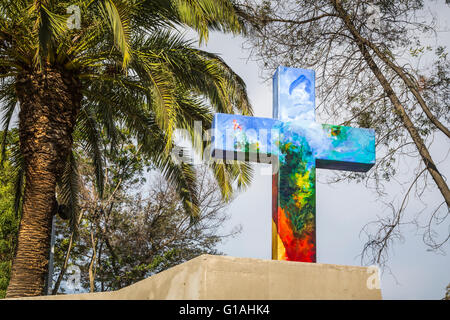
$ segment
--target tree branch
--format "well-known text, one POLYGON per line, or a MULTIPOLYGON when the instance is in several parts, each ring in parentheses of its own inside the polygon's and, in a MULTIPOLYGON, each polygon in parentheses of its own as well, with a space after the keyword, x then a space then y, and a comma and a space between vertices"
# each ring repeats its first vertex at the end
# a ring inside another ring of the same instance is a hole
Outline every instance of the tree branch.
POLYGON ((345 10, 342 6, 340 0, 330 0, 342 20, 354 38, 355 42, 359 48, 364 59, 383 88, 393 105, 397 114, 400 118, 415 144, 427 169, 433 178, 446 202, 448 207, 450 207, 450 191, 445 180, 438 170, 425 144, 420 135, 390 84, 378 66, 369 52, 362 38, 345 10))

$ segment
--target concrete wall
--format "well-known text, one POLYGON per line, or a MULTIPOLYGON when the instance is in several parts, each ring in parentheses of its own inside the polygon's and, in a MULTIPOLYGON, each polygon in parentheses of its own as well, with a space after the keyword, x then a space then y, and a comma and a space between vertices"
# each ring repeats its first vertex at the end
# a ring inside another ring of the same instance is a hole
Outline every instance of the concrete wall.
POLYGON ((35 297, 25 299, 75 299, 80 300, 103 299, 127 299, 144 300, 148 299, 225 300, 266 300, 287 299, 291 300, 310 299, 381 299, 381 289, 369 289, 367 283, 374 277, 366 267, 344 266, 254 259, 207 255, 202 255, 192 260, 162 272, 123 289, 113 292, 35 297))

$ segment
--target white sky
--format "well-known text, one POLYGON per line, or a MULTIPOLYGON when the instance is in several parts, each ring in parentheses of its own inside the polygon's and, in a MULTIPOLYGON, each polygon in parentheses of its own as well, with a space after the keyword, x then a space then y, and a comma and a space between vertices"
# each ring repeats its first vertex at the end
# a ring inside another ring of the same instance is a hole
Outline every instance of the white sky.
MULTIPOLYGON (((321 183, 317 183, 317 259, 319 263, 350 265, 361 265, 359 256, 366 239, 359 236, 364 225, 388 213, 385 206, 377 200, 375 195, 361 184, 353 182, 336 184, 332 186, 321 183)), ((422 239, 422 235, 414 228, 403 227, 402 231, 405 238, 403 242, 396 242, 390 253, 389 266, 394 277, 386 271, 381 277, 382 294, 384 299, 441 299, 445 294, 445 288, 450 282, 450 256, 427 251, 422 239)), ((240 223, 244 230, 238 237, 229 240, 218 249, 230 256, 271 259, 271 175, 260 174, 268 165, 255 165, 255 176, 251 187, 239 196, 230 206, 228 211, 232 216, 227 228, 240 223)), ((255 116, 264 117, 272 117, 272 82, 266 82, 260 77, 261 71, 255 62, 248 60, 248 52, 242 50, 243 38, 214 33, 210 38, 205 50, 219 54, 246 82, 250 99, 254 109, 255 116)), ((432 156, 439 162, 444 158, 449 149, 448 139, 437 137, 432 149, 432 156)), ((433 8, 442 18, 441 23, 447 26, 450 15, 450 6, 443 4, 433 8)), ((431 206, 442 201, 441 197, 437 189, 433 189, 425 198, 427 203, 431 206)), ((406 212, 414 213, 424 207, 417 201, 411 201, 406 212)), ((400 196, 402 192, 401 187, 393 183, 388 185, 389 194, 400 196)), ((450 32, 440 32, 439 41, 450 47, 450 32)), ((439 164, 439 168, 444 175, 450 178, 450 167, 447 162, 439 164)), ((317 173, 319 181, 324 181, 328 170, 319 169, 317 173)), ((410 178, 408 163, 404 163, 402 177, 410 178)), ((448 254, 449 243, 443 248, 448 254)), ((448 233, 448 226, 443 226, 443 231, 448 233)))

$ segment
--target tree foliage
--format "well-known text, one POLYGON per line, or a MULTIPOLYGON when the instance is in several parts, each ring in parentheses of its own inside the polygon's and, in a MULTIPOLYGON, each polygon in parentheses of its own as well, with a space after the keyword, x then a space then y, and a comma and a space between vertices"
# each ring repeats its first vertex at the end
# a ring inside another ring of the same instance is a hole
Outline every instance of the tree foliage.
MULTIPOLYGON (((17 243, 17 235, 20 218, 14 210, 14 179, 13 168, 9 160, 10 151, 4 153, 4 159, 1 155, 0 158, 1 165, 0 166, 0 298, 4 298, 6 295, 6 289, 10 279, 11 265, 17 243)), ((11 144, 11 140, 14 138, 13 134, 6 134, 6 132, 0 132, 0 137, 5 136, 7 146, 11 144)))
MULTIPOLYGON (((72 227, 76 227, 79 215, 78 192, 80 184, 77 180, 78 162, 77 148, 81 146, 92 160, 96 187, 102 202, 106 176, 104 174, 105 157, 100 135, 105 133, 113 146, 120 138, 120 129, 126 126, 128 135, 133 138, 138 149, 157 168, 177 191, 187 212, 195 219, 200 211, 195 168, 191 164, 175 162, 170 152, 175 148, 174 133, 178 128, 189 131, 191 141, 202 141, 211 125, 213 112, 252 114, 244 82, 219 56, 194 48, 192 41, 186 41, 179 29, 187 27, 197 31, 200 42, 207 41, 211 29, 238 34, 243 30, 233 2, 228 0, 80 0, 65 1, 45 0, 0 0, 0 95, 1 129, 6 131, 14 124, 14 110, 19 110, 20 152, 17 157, 16 209, 24 201, 18 248, 8 293, 11 297, 42 294, 46 265, 44 259, 48 251, 51 213, 55 210, 72 221, 72 227), (195 121, 202 122, 202 131, 194 132, 195 121), (25 258, 25 251, 34 251, 34 256, 25 258), (37 222, 41 228, 32 228, 37 222)), ((231 199, 235 181, 238 188, 245 187, 250 183, 252 172, 250 165, 218 162, 210 166, 225 199, 231 199)), ((202 155, 207 143, 199 143, 194 151, 202 155)))
MULTIPOLYGON (((221 112, 251 114, 252 110, 247 98, 243 81, 218 56, 194 48, 191 41, 184 40, 176 26, 190 26, 198 32, 200 41, 207 41, 210 30, 239 33, 241 27, 231 2, 227 1, 90 1, 0 1, 1 21, 0 44, 1 92, 4 130, 11 126, 12 115, 18 104, 14 88, 20 74, 36 69, 53 66, 65 69, 81 78, 83 99, 74 134, 89 152, 96 165, 98 187, 102 185, 102 156, 97 133, 104 128, 113 142, 117 133, 117 122, 126 123, 130 135, 134 136, 142 146, 141 151, 151 155, 153 163, 163 170, 169 180, 176 184, 185 201, 185 205, 195 215, 196 197, 192 188, 193 168, 187 164, 175 165, 168 154, 173 146, 172 133, 178 128, 187 129, 191 134, 192 140, 204 139, 194 134, 194 121, 201 121, 203 126, 202 135, 211 127, 212 110, 221 112), (71 4, 80 7, 81 28, 70 28, 66 22, 70 16, 65 12, 71 4)), ((228 197, 231 190, 229 183, 238 177, 244 185, 249 184, 250 172, 248 166, 215 164, 214 169, 223 189, 223 197, 228 197), (228 181, 221 177, 223 169, 227 171, 228 181)))
POLYGON ((95 178, 92 172, 92 165, 85 156, 80 174, 83 182, 81 187, 79 227, 75 235, 66 223, 59 221, 58 226, 55 256, 55 270, 54 279, 56 284, 52 293, 67 292, 67 287, 62 284, 72 276, 65 271, 71 266, 77 266, 81 271, 81 287, 77 290, 102 291, 117 290, 204 253, 217 254, 216 246, 225 237, 234 235, 240 229, 233 229, 229 234, 220 234, 219 229, 228 217, 224 210, 227 205, 206 166, 203 166, 199 173, 197 186, 199 195, 200 211, 198 218, 194 222, 186 211, 176 189, 165 181, 160 172, 154 171, 144 157, 140 156, 131 140, 123 140, 113 148, 107 148, 106 155, 104 201, 99 195, 94 186, 95 178), (150 176, 150 183, 146 183, 146 177, 150 176), (144 174, 149 169, 150 173, 144 174))

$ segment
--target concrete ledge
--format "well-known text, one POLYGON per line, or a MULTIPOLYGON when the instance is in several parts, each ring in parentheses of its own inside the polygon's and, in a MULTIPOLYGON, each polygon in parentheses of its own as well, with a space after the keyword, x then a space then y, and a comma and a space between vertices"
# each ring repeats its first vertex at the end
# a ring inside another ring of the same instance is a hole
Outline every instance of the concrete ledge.
POLYGON ((164 300, 273 300, 282 299, 291 300, 314 299, 335 299, 346 300, 360 299, 369 300, 382 298, 380 289, 369 289, 366 284, 371 275, 366 267, 346 266, 254 259, 207 255, 203 255, 117 291, 91 294, 81 294, 35 297, 22 299, 55 300, 102 300, 106 299, 121 300, 149 300, 153 299, 164 300))

